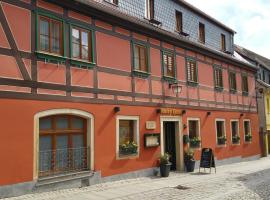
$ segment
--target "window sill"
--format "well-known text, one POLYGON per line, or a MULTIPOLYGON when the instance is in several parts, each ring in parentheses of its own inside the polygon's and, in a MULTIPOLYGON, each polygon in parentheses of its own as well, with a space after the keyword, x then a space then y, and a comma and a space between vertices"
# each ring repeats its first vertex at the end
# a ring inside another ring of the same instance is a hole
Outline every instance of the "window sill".
POLYGON ((199 83, 198 82, 188 81, 187 80, 187 85, 193 87, 198 87, 199 83))
POLYGON ((224 88, 223 87, 215 86, 215 91, 219 92, 223 92, 224 88))
POLYGON ((231 95, 232 94, 236 94, 237 92, 237 90, 231 89, 230 90, 231 95))
POLYGON ((86 68, 88 69, 93 68, 96 64, 97 63, 93 63, 88 61, 77 59, 71 58, 70 61, 71 65, 73 65, 77 66, 81 68, 86 68))
POLYGON ((250 94, 248 92, 244 92, 243 90, 242 95, 244 96, 248 96, 250 94))
POLYGON ((133 70, 132 74, 134 74, 132 75, 140 78, 148 78, 151 74, 148 72, 136 70, 133 70))
POLYGON ((232 143, 232 146, 240 146, 240 142, 238 143, 232 143))
POLYGON ((226 146, 226 144, 217 144, 216 147, 219 148, 225 148, 226 146))
POLYGON ((117 156, 117 160, 133 159, 139 158, 138 152, 137 154, 122 155, 120 157, 119 153, 117 156))
POLYGON ((251 141, 244 141, 244 144, 251 144, 253 142, 251 141))
POLYGON ((177 81, 175 77, 167 76, 163 76, 163 80, 168 81, 170 83, 176 83, 177 81))
POLYGON ((67 58, 63 56, 56 54, 54 54, 42 51, 36 51, 37 57, 41 59, 43 59, 47 62, 58 63, 60 62, 61 63, 65 62, 67 58))

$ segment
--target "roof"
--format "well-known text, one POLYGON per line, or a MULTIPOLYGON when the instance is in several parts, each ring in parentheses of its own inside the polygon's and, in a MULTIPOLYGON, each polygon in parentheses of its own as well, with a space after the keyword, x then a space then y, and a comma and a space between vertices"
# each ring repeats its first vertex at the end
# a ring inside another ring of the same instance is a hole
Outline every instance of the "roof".
POLYGON ((269 59, 258 54, 252 51, 242 47, 238 45, 235 45, 235 51, 244 57, 249 59, 256 63, 257 63, 262 66, 268 69, 269 71, 270 69, 270 59, 269 59))
POLYGON ((132 16, 127 14, 120 11, 114 7, 108 6, 92 0, 63 0, 59 1, 55 0, 47 0, 47 1, 66 7, 71 8, 83 14, 91 14, 93 17, 104 21, 130 30, 135 32, 149 36, 162 41, 167 42, 188 50, 194 51, 201 54, 211 57, 230 64, 237 65, 240 67, 245 68, 249 70, 257 71, 259 69, 255 65, 244 62, 234 56, 208 47, 202 44, 194 42, 178 34, 170 32, 166 30, 152 24, 147 20, 132 16))
POLYGON ((237 32, 235 31, 229 27, 222 23, 206 13, 189 3, 184 0, 174 0, 174 1, 183 6, 184 6, 189 9, 193 11, 198 14, 214 23, 219 26, 234 34, 237 32))

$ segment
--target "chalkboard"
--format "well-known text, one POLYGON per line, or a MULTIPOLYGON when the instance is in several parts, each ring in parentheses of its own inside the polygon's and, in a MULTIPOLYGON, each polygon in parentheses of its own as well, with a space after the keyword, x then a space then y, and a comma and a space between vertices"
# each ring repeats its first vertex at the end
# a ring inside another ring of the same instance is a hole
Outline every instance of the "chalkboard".
MULTIPOLYGON (((214 155, 213 150, 210 148, 203 148, 201 153, 201 157, 200 164, 199 168, 210 168, 210 173, 212 167, 215 168, 215 172, 216 170, 214 155)), ((200 169, 199 170, 200 172, 200 169)))

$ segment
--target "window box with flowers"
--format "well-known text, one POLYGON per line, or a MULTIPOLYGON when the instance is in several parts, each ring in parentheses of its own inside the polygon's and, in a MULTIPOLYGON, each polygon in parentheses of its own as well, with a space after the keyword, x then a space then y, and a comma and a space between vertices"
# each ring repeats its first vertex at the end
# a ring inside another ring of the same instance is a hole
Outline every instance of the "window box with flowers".
POLYGON ((193 148, 200 148, 201 142, 200 138, 198 137, 192 137, 194 138, 190 138, 190 147, 193 148))
POLYGON ((218 137, 218 145, 225 145, 227 140, 226 136, 220 136, 222 137, 218 137))
POLYGON ((119 153, 122 155, 136 155, 138 151, 138 145, 134 142, 129 142, 119 145, 119 153))
POLYGON ((247 142, 251 142, 252 140, 252 135, 250 134, 246 135, 245 136, 245 141, 247 142))
POLYGON ((238 135, 234 136, 232 138, 232 143, 235 144, 239 144, 240 142, 240 136, 238 135))

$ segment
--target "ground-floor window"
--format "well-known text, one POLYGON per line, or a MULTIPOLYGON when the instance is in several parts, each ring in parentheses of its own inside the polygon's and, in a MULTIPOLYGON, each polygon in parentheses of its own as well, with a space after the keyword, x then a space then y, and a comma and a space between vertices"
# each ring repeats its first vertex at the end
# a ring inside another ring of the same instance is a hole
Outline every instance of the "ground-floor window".
POLYGON ((217 119, 219 120, 216 120, 216 130, 217 144, 220 145, 225 145, 227 140, 226 135, 225 124, 225 120, 221 119, 217 119))
POLYGON ((231 131, 232 143, 234 144, 238 144, 240 143, 239 128, 239 121, 237 120, 231 120, 231 131))
POLYGON ((188 131, 189 137, 190 147, 195 148, 199 148, 201 144, 200 133, 200 120, 196 118, 188 118, 188 131))
POLYGON ((251 142, 252 140, 251 128, 250 124, 250 120, 244 120, 244 130, 245 142, 251 142))
POLYGON ((87 158, 89 154, 89 148, 87 147, 86 130, 86 120, 82 118, 76 116, 66 115, 55 115, 53 116, 45 117, 40 119, 39 126, 39 176, 44 176, 67 172, 85 170, 89 168, 87 158))
POLYGON ((137 117, 123 116, 118 116, 117 119, 117 154, 118 158, 123 158, 133 156, 137 156, 139 151, 138 152, 139 140, 139 118, 137 117))

